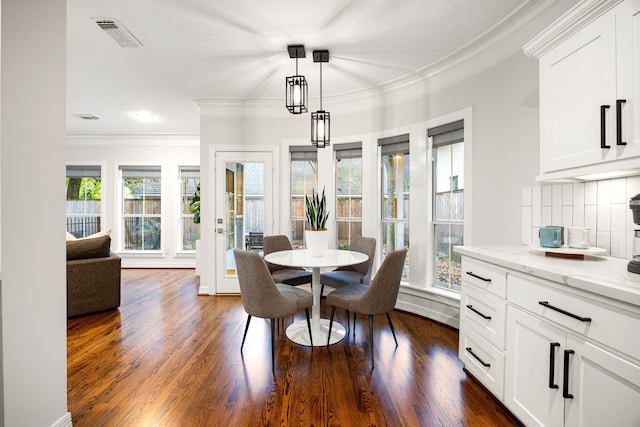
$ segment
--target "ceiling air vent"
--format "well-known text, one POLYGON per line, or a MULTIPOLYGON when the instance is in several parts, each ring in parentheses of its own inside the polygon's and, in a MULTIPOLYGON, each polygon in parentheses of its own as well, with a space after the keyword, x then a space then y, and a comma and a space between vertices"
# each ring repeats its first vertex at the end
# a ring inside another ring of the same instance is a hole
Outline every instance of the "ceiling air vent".
POLYGON ((97 25, 102 29, 122 47, 138 47, 143 45, 120 23, 114 19, 109 19, 102 18, 98 19, 94 19, 97 25))

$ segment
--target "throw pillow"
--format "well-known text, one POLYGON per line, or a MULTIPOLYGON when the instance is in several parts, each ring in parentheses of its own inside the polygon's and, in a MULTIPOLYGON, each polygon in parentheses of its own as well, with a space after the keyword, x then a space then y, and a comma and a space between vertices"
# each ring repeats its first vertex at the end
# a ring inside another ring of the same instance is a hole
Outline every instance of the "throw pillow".
POLYGON ((106 257, 110 255, 110 245, 111 239, 109 235, 97 236, 99 237, 70 240, 66 241, 67 256, 67 260, 71 260, 91 258, 106 257))
POLYGON ((67 241, 72 240, 76 240, 76 237, 72 234, 67 231, 66 234, 66 239, 67 241))

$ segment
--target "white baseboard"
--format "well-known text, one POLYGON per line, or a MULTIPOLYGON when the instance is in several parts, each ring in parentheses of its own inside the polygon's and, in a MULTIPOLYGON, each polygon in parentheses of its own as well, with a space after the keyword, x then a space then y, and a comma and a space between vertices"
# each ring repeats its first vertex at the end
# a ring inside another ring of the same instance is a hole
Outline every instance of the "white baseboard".
POLYGON ((406 311, 444 324, 459 330, 459 322, 460 312, 459 307, 441 303, 428 298, 400 293, 395 307, 400 310, 406 311))
POLYGON ((67 412, 66 414, 54 423, 51 427, 73 427, 71 413, 67 412))

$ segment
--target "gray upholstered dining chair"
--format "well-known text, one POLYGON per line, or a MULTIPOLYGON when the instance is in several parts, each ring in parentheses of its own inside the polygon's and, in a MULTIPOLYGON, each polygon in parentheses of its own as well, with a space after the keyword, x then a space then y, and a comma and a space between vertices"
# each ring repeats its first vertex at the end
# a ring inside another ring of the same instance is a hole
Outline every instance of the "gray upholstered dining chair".
MULTIPOLYGON (((281 283, 294 286, 311 283, 312 279, 312 273, 301 268, 282 266, 266 262, 269 271, 276 283, 281 283)), ((293 249, 288 237, 284 235, 263 236, 263 252, 265 256, 271 253, 281 251, 293 249)))
POLYGON ((373 316, 377 315, 386 314, 396 345, 398 344, 394 328, 389 314, 394 308, 397 300, 407 249, 401 249, 387 254, 380 268, 369 286, 358 284, 350 284, 332 292, 327 296, 326 303, 332 307, 328 333, 330 337, 336 306, 347 310, 347 320, 350 312, 369 316, 369 343, 371 363, 371 368, 374 369, 373 328, 373 316))
POLYGON ((240 351, 242 351, 252 316, 271 320, 271 348, 272 372, 275 373, 275 320, 294 314, 301 309, 305 311, 309 333, 311 338, 311 328, 309 310, 313 302, 312 294, 308 291, 281 284, 275 284, 263 260, 257 252, 234 249, 234 253, 243 306, 248 315, 240 351))
POLYGON ((352 239, 349 246, 349 250, 367 254, 368 260, 359 264, 338 267, 330 272, 322 273, 320 277, 323 288, 326 285, 337 289, 353 283, 369 285, 371 278, 372 266, 376 248, 376 242, 375 238, 357 236, 352 239))

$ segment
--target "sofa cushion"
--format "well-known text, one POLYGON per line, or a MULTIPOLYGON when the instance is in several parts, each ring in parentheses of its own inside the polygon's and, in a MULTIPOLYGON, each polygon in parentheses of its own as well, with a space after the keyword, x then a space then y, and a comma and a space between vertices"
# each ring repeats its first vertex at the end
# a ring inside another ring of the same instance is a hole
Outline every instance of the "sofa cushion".
POLYGON ((109 235, 105 234, 100 236, 89 238, 70 240, 66 240, 67 256, 67 260, 72 260, 89 258, 108 257, 110 253, 110 247, 111 239, 109 235))

